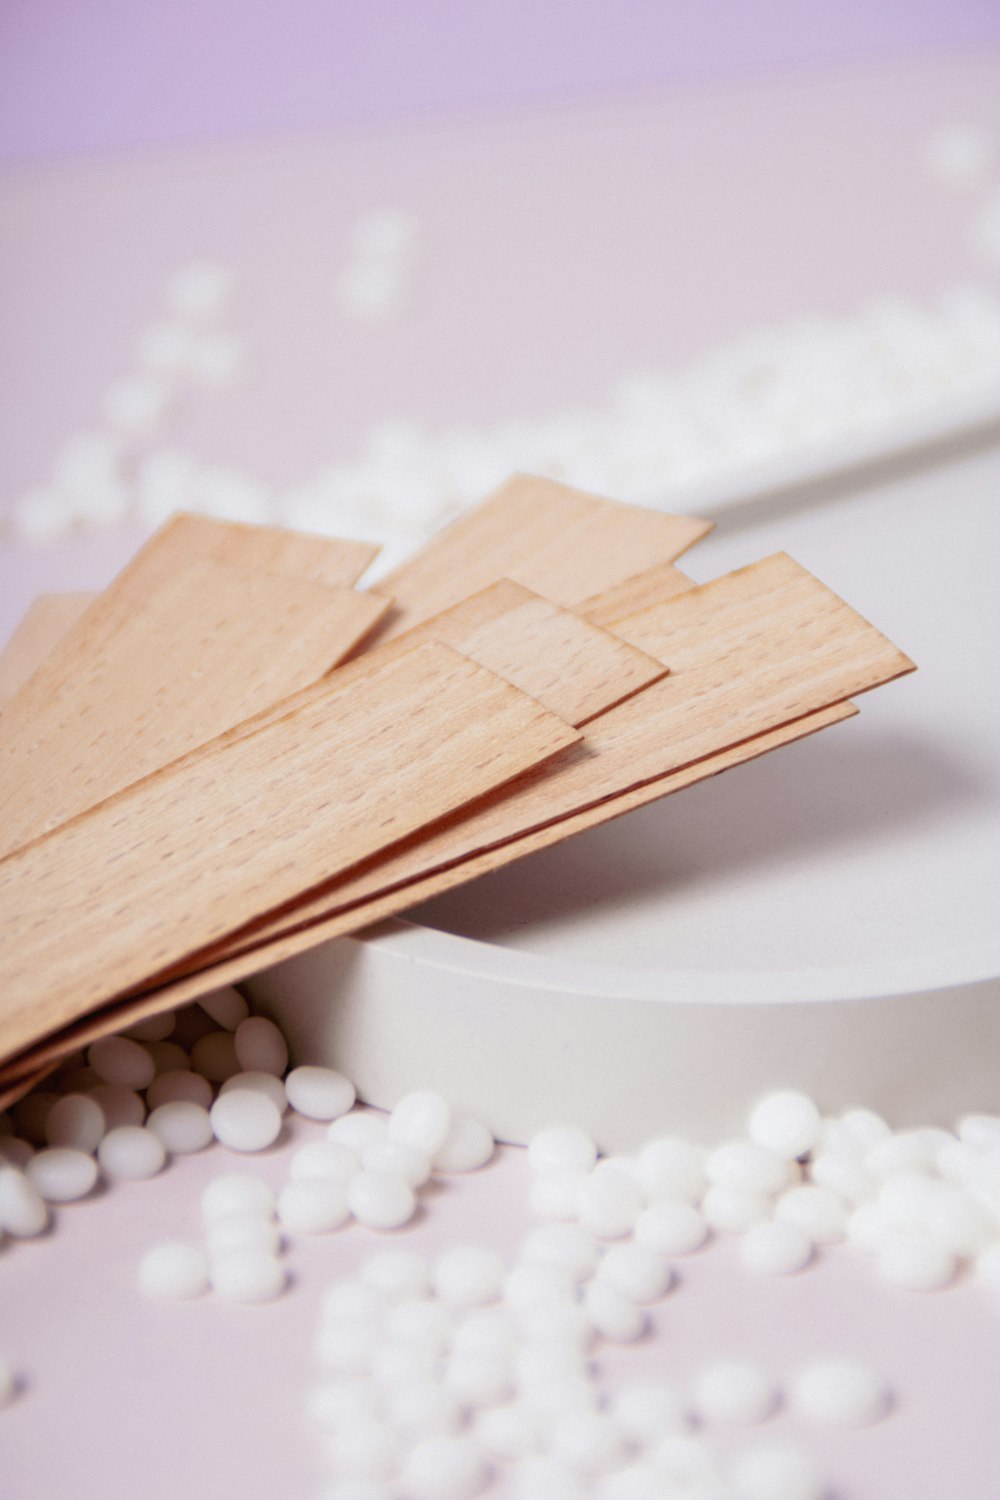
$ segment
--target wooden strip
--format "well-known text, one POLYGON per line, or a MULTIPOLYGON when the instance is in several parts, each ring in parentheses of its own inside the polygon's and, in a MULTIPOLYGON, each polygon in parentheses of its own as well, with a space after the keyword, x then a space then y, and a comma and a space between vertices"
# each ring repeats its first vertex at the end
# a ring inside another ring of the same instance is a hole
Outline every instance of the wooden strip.
POLYGON ((147 595, 113 634, 84 654, 79 675, 54 697, 35 723, 7 749, 0 801, 0 856, 11 851, 162 767, 331 670, 373 627, 389 605, 370 594, 207 559, 184 565, 147 595))
POLYGON ((581 735, 508 683, 442 645, 428 642, 338 689, 332 677, 326 699, 289 714, 239 741, 217 745, 127 790, 0 862, 0 919, 10 937, 0 952, 0 1053, 7 1058, 167 967, 338 871, 343 871, 579 740, 581 735))
POLYGON ((17 626, 0 655, 0 708, 8 701, 24 684, 76 622, 95 597, 92 592, 42 594, 35 599, 17 626))
POLYGON ((669 599, 618 624, 622 636, 672 662, 671 674, 588 724, 585 744, 553 766, 528 773, 499 797, 373 863, 371 867, 301 899, 290 912, 275 914, 256 925, 254 934, 233 934, 210 960, 305 923, 320 920, 341 905, 352 904, 573 814, 843 700, 912 669, 912 663, 890 642, 814 577, 782 553, 669 599))
POLYGON ((694 581, 671 563, 664 563, 643 572, 574 606, 575 612, 594 624, 613 630, 616 623, 638 612, 659 606, 668 598, 695 586, 694 581))
POLYGON ((387 640, 500 578, 509 578, 566 607, 631 578, 651 564, 675 559, 707 533, 712 524, 702 519, 674 516, 597 497, 550 480, 520 475, 511 479, 484 502, 465 513, 376 586, 394 596, 395 610, 380 631, 379 640, 387 640))
POLYGON ((238 982, 273 965, 333 939, 357 932, 399 914, 435 896, 571 836, 802 738, 855 716, 858 708, 848 701, 832 706, 643 785, 576 814, 355 905, 335 911, 330 916, 213 963, 119 1004, 72 1027, 0 1069, 0 1088, 17 1079, 22 1068, 33 1078, 42 1075, 78 1048, 135 1022, 195 1000, 223 985, 238 982))

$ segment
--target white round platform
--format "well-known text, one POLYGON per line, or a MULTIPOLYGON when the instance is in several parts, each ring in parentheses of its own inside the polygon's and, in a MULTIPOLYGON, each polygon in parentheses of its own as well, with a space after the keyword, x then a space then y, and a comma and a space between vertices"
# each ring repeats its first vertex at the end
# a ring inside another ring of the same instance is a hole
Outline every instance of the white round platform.
POLYGON ((882 1109, 898 1123, 951 1122, 957 1110, 1000 1108, 1000 436, 995 429, 947 448, 722 510, 717 533, 684 560, 699 582, 783 547, 843 595, 917 660, 919 672, 860 701, 861 717, 441 897, 374 936, 338 941, 259 976, 252 986, 259 1004, 279 1010, 301 1056, 338 1058, 373 1103, 388 1104, 412 1086, 440 1086, 454 1101, 486 1110, 499 1136, 517 1141, 554 1119, 582 1123, 610 1150, 669 1129, 715 1139, 737 1128, 751 1098, 772 1085, 802 1085, 828 1109, 858 1101, 882 1109))

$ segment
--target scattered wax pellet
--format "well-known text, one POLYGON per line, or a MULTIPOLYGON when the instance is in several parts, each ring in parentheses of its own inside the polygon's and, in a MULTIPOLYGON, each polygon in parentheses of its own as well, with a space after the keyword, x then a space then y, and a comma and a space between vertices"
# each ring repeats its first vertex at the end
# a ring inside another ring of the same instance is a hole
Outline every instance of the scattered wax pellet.
POLYGON ((106 1120, 98 1102, 91 1097, 77 1093, 70 1093, 57 1100, 47 1114, 44 1130, 47 1143, 54 1147, 72 1147, 84 1152, 94 1152, 106 1130, 106 1120))
POLYGON ((159 1105, 149 1114, 147 1128, 159 1136, 166 1150, 172 1154, 189 1154, 202 1150, 213 1140, 213 1129, 208 1110, 203 1105, 183 1100, 176 1100, 159 1105))
POLYGON ((617 1238, 631 1232, 645 1204, 641 1189, 631 1176, 614 1163, 605 1161, 598 1164, 581 1184, 578 1206, 580 1225, 603 1238, 617 1238))
POLYGON ((452 1355, 444 1375, 445 1389, 457 1399, 465 1409, 474 1410, 494 1406, 511 1398, 514 1392, 510 1362, 495 1354, 452 1355))
POLYGON ((233 1033, 249 1014, 249 1010, 246 1000, 234 987, 226 986, 198 999, 198 1006, 222 1029, 233 1033))
POLYGON ((518 1461, 539 1452, 539 1420, 523 1402, 515 1401, 477 1413, 474 1428, 474 1437, 481 1450, 491 1457, 512 1461, 518 1461))
POLYGON ((321 1364, 342 1377, 368 1374, 379 1351, 379 1338, 376 1324, 364 1319, 356 1319, 337 1326, 321 1325, 316 1342, 316 1355, 321 1364))
POLYGON ((166 292, 167 304, 173 312, 183 317, 198 318, 217 314, 223 310, 231 295, 234 280, 232 272, 228 268, 208 262, 192 262, 175 271, 168 282, 166 292))
POLYGON ((234 1034, 236 1056, 243 1071, 272 1073, 280 1077, 284 1073, 288 1063, 288 1049, 284 1037, 274 1022, 263 1016, 250 1016, 239 1024, 234 1034))
POLYGON ((813 1157, 809 1165, 809 1180, 816 1185, 831 1190, 852 1206, 856 1206, 874 1196, 878 1182, 867 1170, 857 1156, 846 1151, 834 1151, 830 1150, 813 1157))
POLYGON ((344 1184, 328 1179, 306 1178, 288 1183, 278 1194, 276 1207, 279 1221, 292 1233, 323 1233, 339 1228, 352 1216, 347 1201, 347 1192, 344 1184))
POLYGON ((648 1326, 648 1317, 644 1310, 615 1286, 595 1280, 587 1288, 584 1294, 584 1306, 587 1318, 595 1332, 611 1342, 620 1343, 631 1343, 643 1336, 648 1326))
POLYGON ((702 1196, 707 1186, 705 1168, 707 1152, 685 1141, 671 1137, 652 1140, 639 1152, 632 1170, 651 1204, 663 1199, 694 1203, 702 1196))
MULTIPOLYGON (((105 1122, 105 1130, 109 1130, 121 1125, 142 1125, 146 1116, 146 1107, 140 1094, 124 1085, 101 1083, 90 1090, 90 1097, 100 1106, 105 1122)), ((156 1083, 155 1079, 149 1089, 154 1089, 156 1083)))
POLYGON ((791 1090, 783 1090, 767 1095, 754 1106, 749 1117, 748 1132, 751 1141, 781 1157, 789 1159, 800 1157, 813 1149, 820 1137, 822 1125, 821 1115, 814 1101, 803 1093, 791 1090))
POLYGON ((779 1197, 775 1206, 776 1221, 795 1225, 808 1235, 816 1245, 829 1245, 839 1243, 845 1238, 849 1211, 842 1199, 828 1189, 811 1184, 803 1184, 789 1189, 779 1197))
POLYGON ((625 1438, 644 1445, 651 1444, 671 1430, 683 1432, 690 1426, 690 1420, 683 1402, 676 1390, 665 1382, 652 1380, 630 1384, 616 1394, 611 1405, 611 1415, 625 1438))
POLYGON ((282 1248, 282 1236, 278 1226, 269 1219, 258 1214, 237 1212, 207 1222, 205 1229, 205 1244, 210 1257, 215 1259, 236 1251, 255 1248, 276 1256, 282 1248))
POLYGON ((180 1241, 170 1241, 156 1245, 143 1256, 138 1269, 138 1279, 141 1290, 150 1297, 169 1299, 184 1299, 198 1296, 207 1290, 209 1282, 209 1267, 207 1255, 199 1247, 180 1241))
POLYGON ((310 1177, 318 1177, 345 1183, 361 1169, 361 1156, 351 1148, 343 1144, 327 1140, 311 1141, 296 1150, 288 1164, 292 1181, 310 1177))
POLYGON ((586 1174, 578 1171, 555 1169, 536 1174, 532 1179, 529 1188, 529 1204, 532 1214, 536 1217, 564 1222, 576 1221, 580 1190, 586 1174))
POLYGON ((406 1494, 416 1500, 472 1500, 483 1490, 488 1478, 488 1470, 475 1442, 468 1436, 430 1437, 414 1445, 406 1457, 402 1471, 403 1488, 406 1494))
POLYGON ((269 1218, 274 1214, 275 1194, 270 1184, 263 1179, 246 1173, 226 1173, 212 1180, 204 1190, 201 1200, 202 1214, 206 1220, 215 1220, 236 1213, 247 1213, 269 1218))
POLYGON ((50 1147, 35 1154, 25 1169, 25 1175, 41 1196, 49 1203, 62 1203, 75 1201, 87 1195, 96 1184, 98 1173, 97 1163, 90 1153, 71 1147, 50 1147))
POLYGON ((426 1258, 417 1252, 400 1249, 386 1249, 374 1253, 366 1258, 360 1267, 359 1276, 363 1284, 380 1292, 390 1301, 400 1301, 423 1297, 429 1289, 431 1272, 426 1258))
POLYGON ((211 1285, 218 1294, 227 1300, 248 1303, 256 1303, 272 1300, 284 1290, 287 1278, 284 1266, 276 1257, 259 1248, 247 1248, 226 1254, 211 1262, 210 1271, 211 1285))
POLYGON ((106 392, 103 404, 104 415, 109 424, 120 433, 135 437, 143 437, 152 433, 163 417, 167 403, 167 390, 159 380, 150 375, 131 375, 116 381, 106 392))
POLYGON ((401 1178, 385 1173, 362 1170, 347 1185, 347 1200, 351 1211, 360 1223, 369 1228, 387 1230, 399 1227, 411 1220, 416 1209, 416 1199, 412 1188, 401 1178))
POLYGON ((799 1369, 788 1384, 790 1405, 798 1414, 826 1423, 850 1425, 862 1425, 875 1422, 885 1415, 889 1404, 889 1391, 884 1381, 871 1369, 854 1361, 845 1359, 818 1359, 799 1369))
MULTIPOLYGON (((150 1109, 154 1110, 168 1103, 187 1102, 199 1105, 207 1110, 213 1101, 213 1092, 211 1084, 201 1073, 175 1071, 166 1074, 158 1075, 146 1091, 146 1097, 150 1109)), ((141 1115, 139 1120, 128 1123, 141 1123, 141 1115)))
POLYGON ((380 1321, 391 1301, 380 1289, 368 1285, 359 1278, 335 1283, 326 1290, 321 1305, 321 1314, 326 1319, 338 1320, 365 1319, 380 1321))
POLYGON ((705 1219, 710 1229, 723 1233, 741 1233, 770 1218, 771 1200, 763 1194, 749 1192, 736 1188, 715 1184, 706 1194, 701 1207, 705 1219))
POLYGON ((449 1310, 440 1303, 427 1299, 414 1299, 398 1303, 389 1310, 385 1323, 386 1332, 391 1340, 427 1345, 439 1350, 444 1348, 450 1340, 454 1329, 454 1320, 449 1310))
POLYGON ((390 1139, 372 1142, 362 1150, 361 1156, 363 1168, 368 1171, 381 1172, 400 1177, 412 1187, 417 1188, 427 1182, 431 1174, 431 1160, 427 1155, 415 1148, 390 1139))
POLYGON ((665 1255, 688 1254, 700 1249, 708 1239, 709 1227, 703 1214, 689 1202, 662 1200, 653 1203, 638 1216, 635 1228, 635 1240, 637 1245, 665 1255))
POLYGON ((664 1479, 682 1489, 686 1487, 696 1490, 699 1485, 711 1485, 718 1481, 718 1468, 713 1454, 703 1438, 692 1433, 675 1431, 669 1433, 658 1442, 652 1451, 652 1458, 661 1471, 664 1479))
POLYGON ((283 1114, 287 1108, 289 1103, 283 1081, 275 1073, 255 1070, 253 1071, 241 1071, 231 1075, 222 1082, 219 1092, 220 1097, 239 1089, 255 1090, 270 1099, 277 1109, 283 1114))
POLYGON ((87 1056, 89 1064, 103 1082, 123 1085, 135 1090, 145 1089, 152 1081, 156 1071, 148 1050, 140 1043, 122 1036, 111 1036, 99 1039, 90 1046, 87 1056))
POLYGON ((144 1126, 126 1126, 115 1127, 105 1135, 98 1149, 98 1160, 102 1169, 110 1179, 139 1180, 152 1177, 162 1169, 167 1155, 160 1138, 144 1126))
POLYGON ((447 1174, 468 1172, 476 1170, 487 1164, 494 1154, 495 1142, 491 1132, 483 1123, 469 1115, 454 1115, 445 1139, 433 1155, 432 1162, 434 1170, 447 1174))
POLYGON ((367 1368, 374 1382, 389 1395, 400 1391, 440 1380, 440 1355, 438 1350, 428 1345, 381 1342, 376 1332, 367 1360, 367 1368))
POLYGON ((813 1257, 814 1245, 809 1235, 797 1224, 779 1221, 774 1221, 753 1226, 743 1235, 740 1245, 740 1256, 744 1265, 749 1269, 762 1274, 775 1275, 793 1274, 806 1266, 813 1257))
POLYGON ((369 1110, 355 1109, 336 1119, 328 1126, 327 1135, 330 1140, 347 1145, 360 1153, 367 1145, 386 1138, 388 1123, 388 1117, 382 1113, 369 1110))
POLYGON ((606 1414, 597 1411, 572 1413, 560 1418, 551 1435, 551 1451, 555 1457, 567 1463, 574 1471, 588 1476, 600 1474, 612 1468, 620 1461, 622 1454, 622 1436, 617 1424, 606 1414))
POLYGON ((212 1082, 220 1084, 241 1071, 241 1064, 237 1056, 233 1033, 220 1029, 199 1037, 193 1044, 190 1055, 193 1070, 212 1082))
POLYGON ((60 1096, 50 1090, 35 1089, 18 1101, 13 1110, 13 1120, 19 1135, 33 1144, 45 1144, 45 1126, 49 1112, 60 1096))
MULTIPOLYGON (((603 1477, 596 1492, 598 1500, 663 1500, 663 1477, 661 1472, 654 1464, 640 1461, 603 1477)), ((714 1495, 709 1490, 709 1500, 735 1500, 732 1496, 728 1496, 717 1490, 714 1495)))
POLYGON ((750 1194, 774 1194, 786 1187, 789 1176, 787 1159, 768 1149, 751 1141, 734 1141, 715 1148, 709 1155, 705 1164, 706 1175, 713 1184, 750 1194))
POLYGON ((187 1052, 178 1043, 167 1040, 154 1040, 144 1043, 153 1061, 157 1076, 177 1071, 191 1071, 191 1060, 187 1052))
POLYGON ((540 1263, 562 1267, 578 1282, 589 1276, 596 1266, 599 1258, 599 1249, 594 1234, 580 1225, 562 1224, 548 1224, 536 1227, 525 1236, 521 1246, 521 1259, 526 1263, 540 1263))
POLYGON ((763 1421, 774 1412, 779 1396, 773 1382, 757 1366, 741 1360, 726 1360, 710 1365, 699 1374, 694 1390, 695 1407, 700 1416, 710 1421, 750 1425, 763 1421))
POLYGON ((21 1170, 12 1166, 0 1167, 0 1229, 17 1238, 32 1238, 42 1233, 49 1223, 49 1211, 41 1195, 21 1170))
POLYGON ((253 1152, 266 1149, 276 1141, 281 1131, 282 1114, 271 1099, 261 1092, 253 1089, 236 1089, 218 1097, 209 1112, 212 1129, 217 1140, 230 1149, 243 1152, 253 1152))
POLYGON ((661 1254, 635 1244, 614 1246, 608 1251, 598 1268, 597 1279, 614 1287, 631 1300, 639 1303, 660 1300, 673 1285, 674 1275, 671 1266, 661 1254))
POLYGON ((146 1043, 163 1041, 172 1035, 176 1024, 176 1013, 169 1010, 142 1019, 124 1028, 121 1034, 131 1039, 146 1043))
POLYGON ((549 1456, 531 1457, 518 1467, 514 1480, 513 1500, 584 1500, 585 1494, 584 1480, 573 1472, 566 1463, 549 1456))
POLYGON ((451 1110, 442 1095, 430 1090, 419 1090, 409 1094, 399 1101, 390 1113, 387 1129, 389 1139, 411 1147, 432 1158, 444 1143, 451 1125, 451 1110))
POLYGON ((433 1287, 438 1298, 451 1308, 469 1308, 494 1302, 501 1296, 506 1276, 506 1268, 503 1258, 498 1252, 486 1247, 458 1245, 444 1252, 436 1262, 433 1275, 433 1287))
POLYGON ((540 1305, 554 1300, 571 1298, 574 1293, 574 1280, 567 1268, 558 1265, 539 1263, 528 1263, 517 1266, 506 1276, 503 1292, 506 1303, 519 1313, 528 1311, 540 1305))
POLYGON ((825 1488, 811 1459, 801 1451, 783 1444, 775 1443, 756 1447, 738 1456, 732 1468, 732 1478, 741 1500, 823 1500, 825 1488))
POLYGON ((334 1435, 330 1447, 330 1454, 337 1469, 343 1474, 354 1478, 389 1479, 396 1473, 398 1462, 398 1440, 390 1424, 377 1417, 371 1417, 343 1427, 334 1435))
POLYGON ((296 1112, 309 1118, 324 1121, 330 1121, 348 1112, 354 1104, 356 1093, 353 1083, 343 1074, 331 1068, 312 1066, 299 1066, 290 1071, 284 1081, 288 1102, 296 1112))
POLYGON ((977 1276, 982 1283, 993 1292, 1000 1292, 1000 1240, 983 1251, 976 1259, 975 1267, 977 1276))
POLYGON ((593 1169, 597 1160, 597 1149, 594 1143, 582 1130, 567 1126, 547 1128, 535 1134, 528 1143, 528 1156, 530 1165, 534 1171, 569 1170, 588 1172, 593 1169))
POLYGON ((423 1382, 413 1382, 392 1390, 386 1400, 388 1416, 397 1430, 423 1437, 453 1435, 461 1429, 464 1419, 461 1405, 449 1392, 428 1379, 423 1382))
POLYGON ((879 1270, 884 1279, 894 1286, 914 1291, 936 1291, 949 1284, 954 1278, 957 1268, 955 1257, 929 1239, 900 1235, 886 1240, 879 1253, 879 1270))

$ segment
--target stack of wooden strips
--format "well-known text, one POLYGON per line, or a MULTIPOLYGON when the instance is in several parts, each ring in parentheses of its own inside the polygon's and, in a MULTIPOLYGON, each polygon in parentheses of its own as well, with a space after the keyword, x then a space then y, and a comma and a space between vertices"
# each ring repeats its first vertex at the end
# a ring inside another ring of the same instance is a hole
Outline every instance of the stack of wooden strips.
POLYGON ((354 587, 376 551, 367 545, 178 515, 165 525, 103 594, 39 600, 2 661, 9 698, 0 712, 0 914, 0 1099, 13 1099, 79 1046, 312 946, 399 912, 438 892, 854 714, 850 698, 912 669, 912 663, 877 630, 783 553, 697 587, 673 563, 710 528, 705 522, 610 502, 545 480, 519 477, 457 521, 371 591, 354 587))

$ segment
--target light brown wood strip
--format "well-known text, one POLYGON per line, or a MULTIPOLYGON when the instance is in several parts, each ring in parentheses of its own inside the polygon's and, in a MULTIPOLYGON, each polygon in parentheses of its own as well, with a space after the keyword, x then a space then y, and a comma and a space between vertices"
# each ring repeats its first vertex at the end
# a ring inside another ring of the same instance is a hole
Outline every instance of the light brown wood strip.
POLYGON ((858 708, 848 701, 840 703, 733 747, 562 820, 345 909, 338 910, 326 918, 224 958, 119 1004, 72 1027, 63 1035, 50 1040, 0 1070, 0 1088, 24 1069, 33 1077, 57 1064, 79 1047, 137 1021, 194 1000, 223 984, 236 983, 263 969, 327 941, 365 929, 375 923, 403 913, 426 900, 571 836, 802 738, 855 716, 858 708))
POLYGON ((35 599, 17 626, 0 655, 0 708, 20 689, 80 617, 96 596, 91 592, 42 594, 35 599))
POLYGON ((340 690, 331 683, 328 696, 235 742, 214 747, 129 789, 0 862, 0 921, 9 935, 0 953, 0 1054, 8 1058, 177 961, 340 870, 344 870, 578 741, 579 733, 502 679, 435 642, 385 663, 340 690))
MULTIPOLYGON (((672 674, 588 723, 585 743, 555 766, 528 773, 499 797, 329 888, 306 897, 291 911, 263 920, 255 939, 262 942, 304 922, 319 920, 338 906, 377 896, 379 892, 617 796, 631 789, 874 687, 912 669, 912 663, 879 632, 804 569, 782 553, 705 585, 685 591, 618 624, 621 635, 672 662, 672 674)), ((233 935, 223 947, 245 946, 246 936, 233 935)))
POLYGON ((509 578, 568 608, 635 575, 653 564, 677 558, 711 529, 711 523, 603 499, 546 479, 521 475, 512 478, 482 504, 470 509, 375 587, 394 596, 395 608, 380 631, 379 639, 387 640, 500 578, 509 578))
POLYGON ((592 623, 610 629, 620 620, 663 603, 666 599, 695 586, 694 581, 672 564, 664 563, 639 574, 574 606, 574 611, 592 623))
POLYGON ((369 593, 205 559, 182 566, 148 594, 111 635, 84 654, 79 675, 51 700, 44 711, 7 749, 0 799, 0 855, 5 854, 146 776, 321 676, 338 663, 372 628, 388 606, 369 593))

